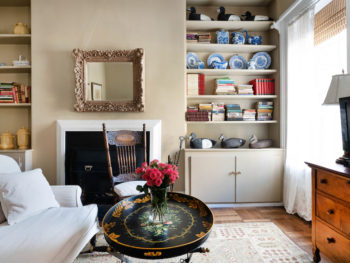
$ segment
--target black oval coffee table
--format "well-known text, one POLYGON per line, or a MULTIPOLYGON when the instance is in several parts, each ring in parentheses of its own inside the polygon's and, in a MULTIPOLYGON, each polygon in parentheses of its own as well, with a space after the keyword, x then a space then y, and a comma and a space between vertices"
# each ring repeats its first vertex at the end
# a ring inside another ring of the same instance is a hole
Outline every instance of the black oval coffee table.
POLYGON ((191 255, 195 252, 208 252, 208 250, 199 247, 205 242, 209 236, 214 220, 212 212, 203 202, 196 198, 185 194, 170 192, 168 195, 168 206, 167 221, 163 224, 153 224, 149 223, 149 219, 151 210, 150 196, 144 194, 128 198, 121 201, 112 207, 105 216, 102 223, 105 238, 112 250, 110 253, 117 256, 116 253, 137 258, 150 259, 159 259, 175 257, 181 255, 188 254, 188 258, 183 262, 190 262, 191 255))

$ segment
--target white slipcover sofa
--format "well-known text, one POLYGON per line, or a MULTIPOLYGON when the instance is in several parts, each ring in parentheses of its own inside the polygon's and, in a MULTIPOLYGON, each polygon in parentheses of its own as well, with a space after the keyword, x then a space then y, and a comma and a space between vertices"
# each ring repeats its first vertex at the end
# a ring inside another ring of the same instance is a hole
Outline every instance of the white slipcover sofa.
MULTIPOLYGON (((32 263, 69 263, 73 262, 80 252, 93 236, 98 232, 97 211, 97 205, 82 206, 80 198, 82 189, 78 186, 50 186, 60 207, 47 209, 20 222, 10 226, 6 221, 0 225, 0 263, 17 263, 21 262, 32 263)), ((0 154, 0 173, 12 173, 21 172, 17 164, 12 158, 0 154)))

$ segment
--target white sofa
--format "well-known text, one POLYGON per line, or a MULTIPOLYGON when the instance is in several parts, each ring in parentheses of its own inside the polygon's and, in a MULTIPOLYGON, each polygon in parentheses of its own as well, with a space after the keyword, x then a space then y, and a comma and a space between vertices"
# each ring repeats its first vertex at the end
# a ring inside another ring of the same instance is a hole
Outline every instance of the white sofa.
MULTIPOLYGON (((61 206, 57 208, 50 208, 40 213, 30 217, 21 222, 10 226, 6 221, 0 225, 0 263, 17 263, 21 262, 32 263, 69 263, 73 262, 80 252, 93 236, 98 232, 97 211, 97 205, 82 206, 80 198, 82 189, 78 186, 51 186, 56 199, 61 206)), ((20 172, 20 170, 16 162, 11 158, 6 156, 0 155, 0 173, 20 172)))

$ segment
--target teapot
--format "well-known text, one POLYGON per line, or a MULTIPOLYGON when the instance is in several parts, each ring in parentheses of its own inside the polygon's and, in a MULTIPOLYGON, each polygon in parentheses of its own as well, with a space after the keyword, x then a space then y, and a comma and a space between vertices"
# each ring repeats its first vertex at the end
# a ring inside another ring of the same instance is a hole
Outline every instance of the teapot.
POLYGON ((243 32, 233 32, 231 33, 232 39, 232 44, 245 44, 246 39, 248 36, 248 32, 245 30, 241 31, 243 32), (244 36, 244 32, 245 34, 247 36, 244 36))
POLYGON ((255 45, 261 45, 262 43, 262 37, 261 35, 257 36, 250 35, 249 36, 247 32, 247 36, 246 40, 248 44, 255 45))
POLYGON ((0 149, 4 150, 13 149, 15 148, 14 141, 14 135, 8 131, 2 133, 0 137, 0 149))

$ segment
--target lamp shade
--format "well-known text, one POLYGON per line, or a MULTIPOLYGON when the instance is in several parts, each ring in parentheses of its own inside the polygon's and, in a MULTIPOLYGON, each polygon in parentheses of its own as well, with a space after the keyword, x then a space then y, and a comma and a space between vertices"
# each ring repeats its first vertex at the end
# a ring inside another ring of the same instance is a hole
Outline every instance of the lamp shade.
POLYGON ((348 97, 350 96, 350 74, 339 74, 341 75, 336 75, 332 76, 332 80, 326 97, 323 103, 323 105, 339 104, 339 98, 348 97))

